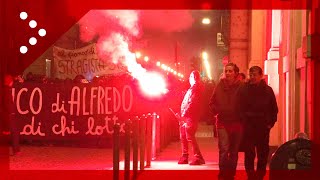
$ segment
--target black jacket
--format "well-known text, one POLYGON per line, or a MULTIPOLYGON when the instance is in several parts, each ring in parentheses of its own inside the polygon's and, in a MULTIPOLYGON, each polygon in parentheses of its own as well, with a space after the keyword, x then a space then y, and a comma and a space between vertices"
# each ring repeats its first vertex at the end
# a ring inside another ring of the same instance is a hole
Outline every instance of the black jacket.
POLYGON ((9 130, 11 121, 12 115, 14 112, 14 105, 12 97, 12 88, 10 87, 5 86, 3 89, 2 106, 2 115, 4 115, 0 118, 4 118, 0 121, 2 121, 0 125, 1 125, 2 130, 8 131, 9 130))
POLYGON ((14 113, 14 105, 12 95, 12 88, 10 87, 5 86, 3 90, 4 94, 3 92, 3 109, 6 114, 10 114, 14 113))
POLYGON ((240 91, 241 102, 240 111, 241 119, 248 125, 259 127, 273 127, 276 121, 277 121, 277 117, 278 109, 276 100, 275 95, 271 87, 267 85, 265 81, 261 79, 261 82, 257 85, 246 83, 240 91))
POLYGON ((200 117, 202 112, 201 107, 202 98, 202 94, 204 90, 204 86, 199 82, 196 82, 194 85, 189 88, 185 95, 183 100, 181 104, 181 117, 188 118, 195 118, 198 120, 200 117))
POLYGON ((235 80, 232 84, 229 85, 225 79, 221 79, 217 85, 210 100, 209 106, 211 110, 214 115, 218 115, 217 118, 218 118, 218 122, 238 122, 240 121, 239 110, 239 90, 242 85, 243 85, 239 80, 235 80))

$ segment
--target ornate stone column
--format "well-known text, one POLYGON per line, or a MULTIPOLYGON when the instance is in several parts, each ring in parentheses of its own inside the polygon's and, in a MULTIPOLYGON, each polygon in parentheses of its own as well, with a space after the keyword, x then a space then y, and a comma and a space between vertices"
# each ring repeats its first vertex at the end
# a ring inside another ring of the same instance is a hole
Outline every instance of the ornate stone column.
POLYGON ((276 95, 279 94, 279 76, 278 71, 279 51, 280 31, 281 24, 280 22, 281 14, 281 10, 272 10, 272 21, 271 40, 271 46, 267 54, 267 60, 265 60, 264 73, 269 76, 268 77, 268 83, 273 89, 276 95))
MULTIPOLYGON (((279 53, 280 36, 281 20, 281 10, 272 10, 271 14, 266 18, 271 18, 271 32, 266 32, 271 34, 271 36, 266 36, 271 38, 271 46, 268 52, 267 53, 267 60, 264 61, 264 72, 268 77, 268 82, 267 82, 272 88, 276 96, 277 101, 279 110, 281 109, 281 101, 279 101, 279 75, 278 71, 279 53)), ((272 129, 270 135, 270 145, 273 146, 277 146, 281 144, 280 140, 283 138, 279 138, 281 134, 281 129, 279 126, 280 122, 283 125, 281 117, 278 113, 278 121, 272 129)))
POLYGON ((247 10, 231 10, 230 13, 230 37, 229 41, 230 45, 229 51, 230 53, 229 57, 229 61, 236 63, 240 69, 240 72, 246 72, 248 68, 248 45, 249 23, 249 11, 247 10))

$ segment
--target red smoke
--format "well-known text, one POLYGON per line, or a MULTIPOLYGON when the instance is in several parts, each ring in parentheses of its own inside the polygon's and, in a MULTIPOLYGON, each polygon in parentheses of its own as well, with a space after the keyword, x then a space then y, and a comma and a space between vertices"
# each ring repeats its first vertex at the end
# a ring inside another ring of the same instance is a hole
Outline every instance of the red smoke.
POLYGON ((140 31, 138 24, 139 15, 139 11, 129 10, 92 10, 87 14, 79 21, 80 31, 80 39, 83 41, 88 42, 97 37, 97 48, 100 59, 105 61, 110 60, 114 63, 118 63, 120 61, 127 66, 129 65, 127 62, 128 57, 134 57, 130 51, 129 46, 130 38, 137 37, 140 31))
MULTIPOLYGON (((110 60, 114 63, 121 63, 126 66, 133 77, 137 78, 140 82, 140 84, 145 84, 145 77, 155 77, 147 72, 141 65, 136 62, 135 54, 130 51, 129 45, 142 34, 140 30, 141 26, 145 29, 150 29, 168 32, 179 31, 191 27, 193 20, 188 11, 184 10, 175 11, 149 10, 145 11, 125 10, 93 10, 88 13, 79 21, 80 33, 80 39, 83 41, 88 42, 97 38, 97 49, 100 60, 104 60, 105 61, 110 60), (138 24, 141 22, 142 25, 138 24)), ((158 92, 165 92, 165 87, 164 85, 163 89, 158 92)))
POLYGON ((144 10, 146 11, 141 11, 141 24, 143 28, 144 29, 148 29, 161 31, 166 32, 178 32, 187 29, 191 27, 194 21, 191 14, 189 10, 144 10))
POLYGON ((80 31, 80 40, 87 42, 96 37, 94 36, 103 37, 109 36, 113 32, 118 32, 122 34, 126 34, 129 36, 139 36, 139 31, 138 20, 139 12, 131 10, 91 10, 79 21, 80 31))
MULTIPOLYGON (((97 49, 100 60, 111 60, 114 64, 120 63, 124 64, 128 69, 132 76, 139 80, 141 88, 147 93, 151 95, 158 95, 166 92, 166 87, 163 79, 159 75, 147 72, 141 65, 137 63, 135 54, 130 51, 129 44, 131 40, 141 35, 139 27, 139 11, 129 10, 94 10, 85 15, 79 22, 80 32, 80 39, 83 41, 88 42, 98 37, 97 44, 97 49)), ((177 15, 176 12, 168 12, 161 11, 162 13, 155 11, 153 13, 149 12, 141 14, 148 17, 144 18, 144 26, 148 26, 150 28, 157 28, 164 31, 174 31, 182 28, 186 28, 190 26, 187 22, 190 18, 186 15, 184 21, 179 23, 172 23, 179 26, 167 26, 165 22, 157 25, 151 21, 161 22, 157 16, 164 15, 163 18, 167 21, 177 15)))

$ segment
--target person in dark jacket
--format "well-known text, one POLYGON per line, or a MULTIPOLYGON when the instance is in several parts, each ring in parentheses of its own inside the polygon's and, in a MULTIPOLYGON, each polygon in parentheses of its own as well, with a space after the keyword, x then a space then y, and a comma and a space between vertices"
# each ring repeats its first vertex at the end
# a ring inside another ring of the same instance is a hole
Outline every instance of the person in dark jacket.
POLYGON ((11 143, 13 155, 17 155, 20 154, 19 135, 20 137, 19 133, 20 133, 17 126, 16 120, 14 117, 14 106, 12 94, 12 88, 14 81, 13 77, 11 75, 7 74, 6 74, 4 78, 4 103, 3 102, 4 106, 3 108, 4 110, 4 120, 7 126, 6 130, 11 130, 6 134, 10 134, 11 136, 11 143))
POLYGON ((247 173, 248 179, 263 179, 266 173, 266 167, 268 158, 269 150, 269 138, 270 130, 274 125, 277 120, 278 109, 276 100, 275 95, 271 87, 267 85, 263 78, 262 69, 258 66, 254 66, 249 69, 249 75, 250 79, 240 91, 241 98, 241 102, 240 113, 244 123, 244 136, 245 168, 247 173), (257 171, 254 170, 254 160, 257 152, 257 171))
POLYGON ((201 98, 204 88, 201 82, 200 75, 199 71, 192 71, 189 78, 189 82, 191 86, 186 93, 182 102, 181 107, 181 114, 175 114, 180 120, 180 137, 182 149, 182 157, 179 159, 178 164, 188 164, 188 141, 191 142, 193 154, 194 154, 194 158, 190 163, 190 165, 198 165, 205 164, 205 161, 202 155, 198 144, 195 135, 198 127, 198 123, 200 119, 201 115, 201 98))
POLYGON ((236 64, 232 63, 227 63, 224 69, 224 76, 220 80, 216 87, 210 100, 209 106, 213 113, 213 114, 217 116, 218 147, 219 147, 219 179, 234 179, 236 172, 237 163, 238 159, 238 151, 240 144, 242 138, 243 130, 242 124, 240 120, 239 107, 239 90, 243 83, 238 79, 239 69, 236 64))
POLYGON ((239 73, 239 76, 238 77, 240 81, 245 82, 246 82, 246 75, 243 73, 239 73))

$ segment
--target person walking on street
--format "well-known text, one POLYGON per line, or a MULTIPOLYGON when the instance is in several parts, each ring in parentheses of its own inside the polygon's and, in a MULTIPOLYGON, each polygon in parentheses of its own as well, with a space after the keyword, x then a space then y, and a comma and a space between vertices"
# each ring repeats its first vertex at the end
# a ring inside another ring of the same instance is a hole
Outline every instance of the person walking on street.
POLYGON ((3 96, 4 104, 3 102, 4 108, 3 106, 4 112, 4 122, 6 125, 6 129, 8 133, 4 134, 10 135, 12 150, 12 155, 18 155, 21 153, 20 148, 19 140, 20 132, 18 129, 16 120, 14 117, 14 104, 12 94, 12 88, 14 81, 12 75, 8 74, 6 74, 4 78, 4 92, 3 96))
POLYGON ((250 79, 240 91, 241 102, 240 111, 241 117, 244 123, 244 136, 245 168, 246 172, 249 180, 254 179, 263 179, 266 173, 266 168, 268 159, 269 151, 269 138, 270 130, 274 125, 277 120, 278 109, 276 100, 275 95, 271 87, 267 85, 263 78, 262 69, 258 66, 252 66, 249 70, 249 75, 250 79), (254 160, 257 153, 257 159, 258 159, 256 171, 255 172, 254 165, 254 160))
POLYGON ((239 90, 243 83, 238 79, 239 69, 236 64, 232 63, 227 63, 224 68, 224 76, 221 78, 214 91, 209 104, 210 108, 215 116, 217 116, 218 147, 219 149, 219 172, 218 179, 234 179, 236 172, 237 163, 238 159, 238 151, 242 137, 243 131, 242 124, 240 119, 239 108, 239 90))
POLYGON ((186 93, 183 100, 181 104, 181 114, 176 113, 176 117, 179 119, 180 131, 180 138, 181 142, 182 154, 177 164, 189 164, 188 157, 189 159, 188 146, 188 142, 191 142, 194 157, 190 164, 191 165, 198 165, 205 164, 205 161, 202 155, 198 144, 195 136, 198 126, 199 121, 201 116, 201 101, 202 93, 204 89, 203 85, 201 83, 200 75, 199 71, 192 71, 189 78, 189 82, 191 86, 186 93))

